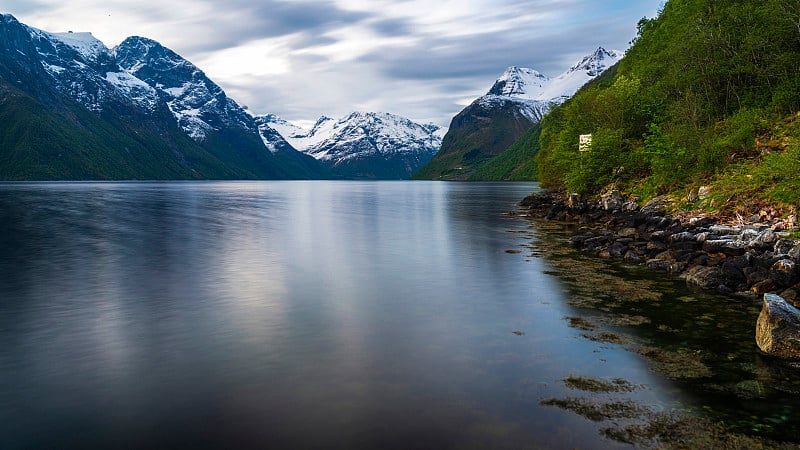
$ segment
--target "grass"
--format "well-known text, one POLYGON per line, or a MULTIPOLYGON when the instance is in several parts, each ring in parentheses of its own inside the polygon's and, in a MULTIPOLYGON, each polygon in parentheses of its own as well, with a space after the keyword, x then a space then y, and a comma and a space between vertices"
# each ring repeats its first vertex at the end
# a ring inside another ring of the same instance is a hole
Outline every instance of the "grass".
POLYGON ((768 132, 760 136, 756 142, 756 149, 761 151, 755 158, 737 162, 712 182, 712 209, 727 210, 740 213, 769 205, 777 208, 786 214, 796 213, 800 200, 800 113, 772 122, 768 132))

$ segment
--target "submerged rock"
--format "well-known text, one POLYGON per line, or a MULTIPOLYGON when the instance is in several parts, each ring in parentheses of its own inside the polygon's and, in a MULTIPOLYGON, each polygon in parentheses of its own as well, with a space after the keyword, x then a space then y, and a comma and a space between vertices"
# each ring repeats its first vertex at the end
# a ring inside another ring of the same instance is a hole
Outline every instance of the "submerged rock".
POLYGON ((800 310, 792 306, 781 297, 773 294, 764 294, 763 307, 758 319, 756 329, 756 343, 762 351, 770 355, 786 359, 800 359, 800 310))

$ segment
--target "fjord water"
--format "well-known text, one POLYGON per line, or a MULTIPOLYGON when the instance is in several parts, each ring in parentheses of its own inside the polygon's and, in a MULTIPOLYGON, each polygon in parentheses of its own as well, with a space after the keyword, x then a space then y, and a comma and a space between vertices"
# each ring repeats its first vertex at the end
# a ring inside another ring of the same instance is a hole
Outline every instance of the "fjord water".
POLYGON ((648 387, 631 395, 652 406, 675 401, 669 384, 651 374, 643 362, 629 351, 585 340, 563 318, 575 314, 564 302, 565 288, 548 273, 545 260, 513 251, 529 241, 527 221, 502 215, 536 187, 532 184, 405 182, 180 182, 176 183, 1 183, 0 189, 0 448, 145 448, 168 447, 339 448, 606 448, 621 445, 600 437, 596 424, 572 413, 539 405, 542 399, 570 394, 560 381, 572 373, 601 377, 620 377, 648 387))

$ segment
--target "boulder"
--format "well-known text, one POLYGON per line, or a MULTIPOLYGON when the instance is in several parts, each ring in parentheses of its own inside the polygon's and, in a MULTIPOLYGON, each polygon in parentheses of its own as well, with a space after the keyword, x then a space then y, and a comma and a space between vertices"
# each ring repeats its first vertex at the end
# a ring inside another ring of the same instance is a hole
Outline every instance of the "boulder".
POLYGON ((673 243, 678 242, 697 242, 697 238, 695 234, 691 232, 685 231, 687 232, 682 232, 673 234, 669 237, 669 241, 673 243))
POLYGON ((724 253, 729 256, 741 256, 745 254, 747 250, 747 245, 741 241, 729 239, 719 239, 717 240, 707 240, 702 243, 702 250, 708 253, 724 253))
POLYGON ((646 262, 646 266, 650 269, 656 271, 668 271, 673 262, 668 260, 655 259, 651 259, 646 262))
POLYGON ((576 193, 574 193, 568 196, 567 205, 570 209, 579 209, 584 207, 585 205, 580 194, 576 193))
POLYGON ((641 208, 641 212, 646 215, 663 215, 668 209, 671 203, 667 196, 659 196, 654 198, 649 201, 641 208))
POLYGON ((758 267, 747 267, 743 269, 743 273, 746 278, 746 282, 751 285, 764 281, 768 279, 770 275, 768 271, 762 268, 758 267))
POLYGON ((710 231, 715 234, 719 236, 723 236, 734 235, 740 234, 742 230, 740 227, 727 226, 723 225, 715 225, 710 227, 710 231))
POLYGON ((628 250, 628 246, 622 242, 616 241, 610 246, 608 250, 611 257, 616 258, 622 258, 628 250))
POLYGON ((696 240, 701 243, 703 243, 710 240, 719 240, 719 237, 708 231, 704 232, 702 232, 696 235, 696 240))
POLYGON ((697 286, 703 289, 711 289, 715 288, 721 284, 723 284, 724 276, 722 269, 715 266, 711 267, 705 266, 694 266, 685 271, 681 276, 681 277, 685 279, 688 285, 693 286, 697 286))
POLYGON ((574 247, 579 248, 583 247, 587 240, 591 239, 591 238, 595 237, 592 232, 585 233, 573 236, 568 240, 574 247))
POLYGON ((781 238, 775 244, 773 248, 774 254, 787 255, 795 248, 796 244, 797 245, 795 241, 789 239, 781 238))
POLYGON ((639 205, 636 201, 632 200, 628 200, 623 203, 621 209, 626 212, 634 212, 639 210, 639 205))
POLYGON ((773 264, 770 269, 770 278, 780 286, 787 287, 794 285, 798 282, 798 275, 796 265, 791 259, 781 259, 773 264))
POLYGON ((642 259, 639 256, 636 252, 632 250, 628 250, 625 254, 624 256, 624 260, 630 262, 638 262, 642 259))
POLYGON ((624 201, 621 194, 618 190, 614 189, 601 195, 600 202, 601 208, 607 211, 616 211, 621 209, 623 205, 624 201))
POLYGON ((757 320, 756 333, 756 343, 764 353, 780 358, 789 359, 800 359, 800 310, 792 306, 781 297, 773 294, 764 294, 762 310, 757 320))
POLYGON ((708 198, 710 196, 711 192, 711 187, 707 186, 701 186, 698 190, 697 196, 700 200, 704 200, 708 198))
POLYGON ((779 238, 777 234, 771 229, 766 229, 758 234, 750 243, 750 247, 752 248, 764 250, 769 249, 773 249, 775 245, 779 238))

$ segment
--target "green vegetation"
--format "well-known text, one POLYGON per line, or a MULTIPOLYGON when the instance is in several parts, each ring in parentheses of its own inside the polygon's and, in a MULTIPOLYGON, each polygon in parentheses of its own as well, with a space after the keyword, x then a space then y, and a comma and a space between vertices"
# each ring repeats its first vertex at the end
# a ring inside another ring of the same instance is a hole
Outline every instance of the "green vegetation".
MULTIPOLYGON (((160 153, 172 154, 183 149, 179 146, 173 149, 162 149, 164 145, 157 136, 143 133, 122 134, 117 127, 124 127, 122 123, 103 120, 78 105, 50 108, 18 90, 0 82, 0 169, 0 178, 8 180, 67 179, 165 178, 170 177, 194 178, 190 169, 175 159, 165 160, 156 156, 160 153)), ((187 152, 186 159, 187 163, 197 156, 187 152)))
POLYGON ((640 388, 623 379, 618 378, 611 380, 606 380, 597 378, 571 375, 563 381, 566 386, 571 389, 599 393, 624 392, 632 392, 640 388))
MULTIPOLYGON (((533 122, 519 113, 516 106, 510 101, 501 106, 484 104, 477 100, 453 118, 449 129, 443 140, 441 148, 431 161, 414 174, 412 179, 464 180, 471 179, 481 167, 492 162, 495 157, 510 147, 531 128, 533 122)), ((480 176, 476 179, 498 179, 493 176, 480 176)), ((505 170, 489 168, 490 172, 505 170)), ((526 169, 530 174, 530 165, 526 169)), ((535 151, 527 153, 532 156, 535 151)))
POLYGON ((322 172, 315 160, 305 155, 271 155, 255 137, 249 140, 236 136, 222 136, 211 134, 205 142, 198 144, 186 136, 171 117, 147 116, 131 111, 108 110, 99 115, 70 100, 45 104, 0 79, 0 180, 84 180, 139 179, 234 179, 305 178, 319 177, 322 172))
POLYGON ((757 157, 732 164, 712 184, 712 206, 731 208, 735 211, 738 206, 746 204, 760 206, 766 204, 773 205, 785 210, 790 210, 800 205, 800 130, 800 115, 794 115, 782 120, 771 122, 771 130, 760 134, 755 146, 760 153, 757 157))
POLYGON ((591 83, 543 119, 538 157, 539 177, 543 185, 586 194, 596 193, 611 183, 644 199, 668 192, 685 195, 702 185, 713 185, 714 198, 705 206, 729 208, 755 199, 794 208, 800 199, 800 150, 797 139, 800 134, 796 113, 800 108, 800 8, 795 0, 742 0, 728 3, 709 0, 669 0, 657 18, 640 20, 636 40, 618 67, 591 83), (592 133, 592 151, 583 153, 578 151, 578 135, 592 133))
POLYGON ((539 150, 539 143, 541 128, 537 123, 532 128, 525 132, 519 140, 506 150, 477 167, 475 171, 468 179, 474 181, 529 181, 537 179, 537 165, 535 157, 539 150))

